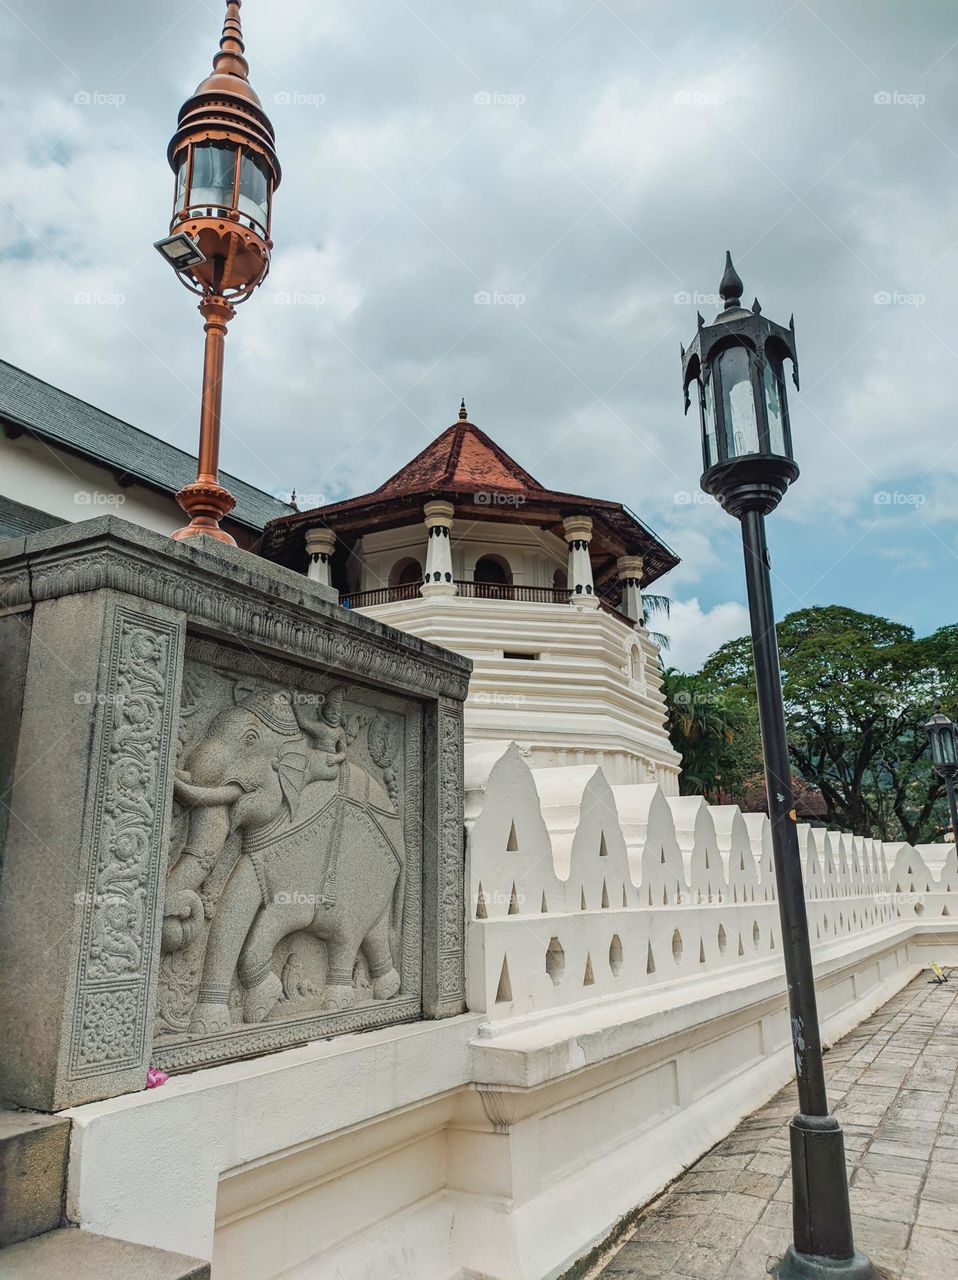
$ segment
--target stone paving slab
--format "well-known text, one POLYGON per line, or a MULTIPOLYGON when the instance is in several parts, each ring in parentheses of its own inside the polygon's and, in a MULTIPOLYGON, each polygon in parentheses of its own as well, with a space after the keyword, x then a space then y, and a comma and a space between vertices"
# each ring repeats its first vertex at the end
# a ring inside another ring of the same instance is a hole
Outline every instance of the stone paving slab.
MULTIPOLYGON (((893 1280, 958 1280, 958 974, 945 986, 932 985, 923 973, 835 1046, 824 1057, 830 1102, 844 1129, 856 1244, 893 1280)), ((788 1123, 798 1104, 793 1083, 742 1123, 641 1212, 630 1227, 610 1243, 600 1262, 581 1280, 760 1280, 791 1241, 791 1216, 788 1123)))

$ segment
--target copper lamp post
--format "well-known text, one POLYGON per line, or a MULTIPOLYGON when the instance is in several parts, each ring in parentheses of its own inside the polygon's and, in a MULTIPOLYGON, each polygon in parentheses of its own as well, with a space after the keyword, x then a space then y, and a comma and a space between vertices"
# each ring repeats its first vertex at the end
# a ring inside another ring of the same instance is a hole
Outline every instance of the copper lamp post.
POLYGON ((246 300, 268 274, 272 244, 270 233, 272 195, 281 179, 272 126, 249 82, 240 18, 241 0, 228 0, 220 47, 213 60, 213 70, 180 109, 177 130, 169 144, 168 159, 176 177, 175 200, 169 236, 155 244, 187 288, 201 298, 198 308, 205 322, 205 348, 197 478, 176 494, 191 523, 170 535, 178 541, 201 533, 235 546, 234 539, 218 525, 235 505, 235 499, 219 482, 218 473, 225 335, 237 305, 246 300))

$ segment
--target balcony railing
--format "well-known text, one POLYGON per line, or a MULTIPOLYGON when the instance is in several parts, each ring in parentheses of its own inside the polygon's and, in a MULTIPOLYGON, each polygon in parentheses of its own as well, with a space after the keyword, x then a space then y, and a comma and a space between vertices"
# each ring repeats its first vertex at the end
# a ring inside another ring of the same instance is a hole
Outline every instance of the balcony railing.
POLYGON ((472 581, 457 581, 456 585, 459 595, 469 598, 521 601, 531 603, 556 603, 567 604, 571 595, 567 589, 478 582, 472 581))
POLYGON ((600 606, 604 611, 610 614, 629 626, 634 626, 634 620, 616 607, 600 595, 598 597, 600 606))
MULTIPOLYGON (((568 604, 571 594, 569 589, 456 580, 455 585, 459 596, 466 598, 494 600, 512 600, 525 603, 568 604)), ((341 601, 345 608, 365 608, 420 598, 420 583, 413 583, 344 594, 341 601)), ((601 596, 597 596, 602 609, 630 627, 634 621, 601 596)))
POLYGON ((347 608, 361 608, 420 598, 420 583, 415 583, 384 587, 371 590, 347 593, 342 594, 340 603, 347 608))

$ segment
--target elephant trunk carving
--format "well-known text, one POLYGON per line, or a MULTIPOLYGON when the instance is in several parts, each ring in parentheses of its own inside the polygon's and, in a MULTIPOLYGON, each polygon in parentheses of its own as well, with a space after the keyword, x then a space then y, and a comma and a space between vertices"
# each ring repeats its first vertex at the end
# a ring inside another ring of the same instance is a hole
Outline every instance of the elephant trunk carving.
POLYGON ((389 999, 402 984, 393 959, 394 894, 403 881, 404 849, 401 819, 391 798, 371 774, 348 757, 342 719, 342 695, 333 690, 328 720, 313 726, 294 716, 288 700, 268 692, 255 693, 213 718, 206 735, 188 757, 174 785, 175 798, 188 809, 188 827, 183 849, 169 871, 163 937, 164 951, 177 952, 197 939, 206 915, 211 916, 202 973, 189 1030, 197 1035, 221 1032, 230 1028, 229 994, 235 978, 240 986, 244 1021, 252 1024, 270 1016, 283 990, 274 968, 274 951, 288 935, 304 930, 324 942, 327 961, 323 1008, 345 1009, 354 1002, 353 972, 361 951, 367 961, 374 999, 389 999), (204 889, 233 830, 241 834, 242 848, 214 906, 204 889))

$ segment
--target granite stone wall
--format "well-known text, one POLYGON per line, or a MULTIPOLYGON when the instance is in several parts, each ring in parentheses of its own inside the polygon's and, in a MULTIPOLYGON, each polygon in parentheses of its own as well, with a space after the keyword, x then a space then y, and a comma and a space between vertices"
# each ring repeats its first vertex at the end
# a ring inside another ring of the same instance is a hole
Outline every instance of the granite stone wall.
POLYGON ((469 661, 338 607, 329 589, 245 553, 201 538, 182 545, 109 516, 0 544, 0 635, 6 656, 0 692, 1 867, 0 894, 0 1099, 49 1110, 144 1087, 150 1064, 176 1071, 265 1052, 319 1037, 461 1012, 464 1007, 462 789, 462 711, 469 661))

